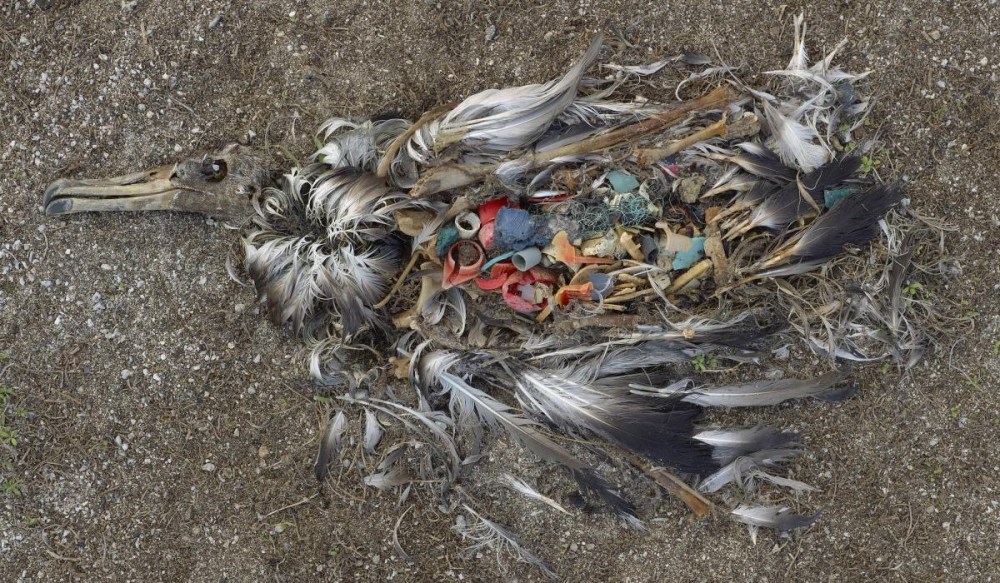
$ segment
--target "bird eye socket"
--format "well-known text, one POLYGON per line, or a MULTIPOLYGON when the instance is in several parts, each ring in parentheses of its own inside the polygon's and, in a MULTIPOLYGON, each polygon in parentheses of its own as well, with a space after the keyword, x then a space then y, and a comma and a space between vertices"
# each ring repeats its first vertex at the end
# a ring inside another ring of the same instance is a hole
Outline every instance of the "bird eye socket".
POLYGON ((206 173, 211 181, 216 182, 223 180, 228 174, 228 168, 226 162, 223 160, 219 159, 217 160, 213 160, 205 166, 211 171, 206 173))

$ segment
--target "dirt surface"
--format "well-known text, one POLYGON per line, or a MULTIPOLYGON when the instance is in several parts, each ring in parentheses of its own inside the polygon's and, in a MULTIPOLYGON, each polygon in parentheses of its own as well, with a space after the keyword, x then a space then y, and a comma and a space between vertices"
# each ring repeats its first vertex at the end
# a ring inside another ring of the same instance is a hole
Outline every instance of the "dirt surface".
MULTIPOLYGON (((366 2, 147 2, 6 0, 0 4, 0 373, 4 402, 0 517, 0 581, 218 581, 538 579, 539 573, 506 557, 462 555, 463 543, 448 529, 454 520, 421 494, 397 508, 395 496, 364 489, 351 474, 319 491, 311 471, 317 432, 328 410, 315 397, 294 343, 262 317, 251 292, 228 279, 223 260, 237 235, 204 218, 169 214, 85 216, 50 221, 39 211, 43 187, 53 178, 116 174, 174 161, 235 140, 264 149, 279 143, 298 157, 311 151, 311 130, 331 114, 369 115, 394 108, 410 116, 486 87, 541 81, 561 71, 599 30, 643 48, 614 43, 618 62, 638 63, 685 50, 712 52, 713 43, 727 62, 746 65, 745 77, 787 63, 793 14, 805 3, 707 2, 366 2), (399 525, 399 542, 416 561, 408 564, 392 549, 393 526, 411 505, 399 525)), ((744 527, 721 518, 697 522, 678 503, 638 484, 628 490, 650 527, 645 534, 628 529, 603 513, 560 516, 512 495, 494 481, 510 467, 559 500, 575 490, 567 477, 503 440, 492 442, 464 486, 498 521, 510 525, 567 580, 982 581, 997 579, 1000 532, 1000 305, 999 168, 1000 9, 995 0, 941 4, 909 1, 808 3, 812 56, 847 36, 846 68, 871 71, 890 154, 879 171, 904 179, 914 206, 958 226, 949 243, 963 273, 931 290, 955 303, 952 315, 975 317, 905 378, 896 369, 868 370, 860 397, 837 405, 802 403, 757 416, 801 431, 813 452, 791 474, 823 489, 804 498, 805 507, 824 509, 820 522, 792 540, 764 532, 753 546, 744 527)), ((635 482, 635 474, 609 468, 617 482, 635 482)))

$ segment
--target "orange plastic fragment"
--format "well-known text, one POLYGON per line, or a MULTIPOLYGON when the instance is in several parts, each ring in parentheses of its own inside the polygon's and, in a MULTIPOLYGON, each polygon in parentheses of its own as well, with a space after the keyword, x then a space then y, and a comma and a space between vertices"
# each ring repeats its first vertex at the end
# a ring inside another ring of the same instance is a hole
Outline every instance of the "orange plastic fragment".
POLYGON ((554 258, 558 261, 568 265, 581 264, 609 264, 615 261, 610 258, 591 257, 578 255, 576 249, 569 241, 568 234, 564 231, 559 231, 553 238, 551 242, 551 248, 554 252, 554 258))
POLYGON ((554 297, 555 302, 561 306, 567 306, 571 300, 590 300, 594 285, 590 282, 582 284, 572 284, 561 287, 556 293, 554 297))

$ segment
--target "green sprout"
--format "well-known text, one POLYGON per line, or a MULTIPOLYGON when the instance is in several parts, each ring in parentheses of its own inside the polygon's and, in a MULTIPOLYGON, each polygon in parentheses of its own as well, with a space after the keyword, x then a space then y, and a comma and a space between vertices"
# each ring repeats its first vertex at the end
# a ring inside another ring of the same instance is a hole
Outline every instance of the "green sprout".
POLYGON ((912 281, 903 286, 902 293, 906 296, 911 298, 916 297, 918 293, 923 289, 923 285, 916 281, 912 281))
POLYGON ((718 368, 718 361, 716 356, 712 355, 707 356, 700 354, 691 359, 691 363, 697 372, 709 372, 718 368))
POLYGON ((19 479, 13 477, 9 477, 0 482, 0 493, 9 496, 20 496, 23 492, 23 486, 19 479))

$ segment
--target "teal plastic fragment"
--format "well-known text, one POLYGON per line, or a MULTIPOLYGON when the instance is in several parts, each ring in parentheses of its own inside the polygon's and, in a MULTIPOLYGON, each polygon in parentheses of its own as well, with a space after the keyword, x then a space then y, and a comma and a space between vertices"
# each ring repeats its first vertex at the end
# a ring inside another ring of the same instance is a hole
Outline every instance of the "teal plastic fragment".
POLYGON ((438 257, 443 257, 454 243, 458 241, 460 237, 459 232, 453 221, 441 227, 438 233, 435 247, 435 251, 438 257))
POLYGON ((508 251, 497 256, 490 260, 484 264, 481 271, 485 273, 488 273, 492 267, 494 265, 501 262, 511 258, 515 253, 515 251, 508 251))
POLYGON ((705 237, 691 237, 691 247, 686 251, 676 253, 673 258, 672 265, 672 270, 682 270, 688 268, 704 256, 704 247, 705 237))
POLYGON ((828 209, 833 207, 838 202, 856 191, 856 187, 851 186, 834 189, 829 189, 824 192, 824 207, 828 209))
POLYGON ((613 190, 618 193, 629 193, 637 191, 640 185, 639 181, 635 177, 628 173, 620 170, 613 170, 606 176, 613 190))

